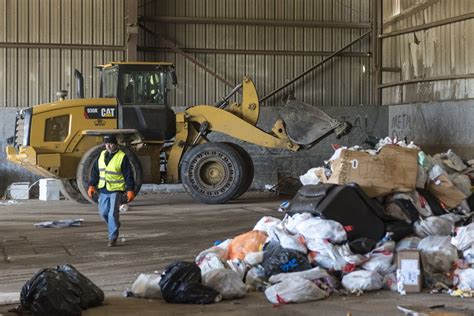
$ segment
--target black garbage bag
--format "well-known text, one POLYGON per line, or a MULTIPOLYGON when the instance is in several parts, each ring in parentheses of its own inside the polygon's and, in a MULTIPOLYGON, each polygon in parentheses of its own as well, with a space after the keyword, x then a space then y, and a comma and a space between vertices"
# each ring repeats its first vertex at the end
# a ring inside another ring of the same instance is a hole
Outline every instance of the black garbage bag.
POLYGON ((391 240, 397 242, 404 238, 413 234, 413 229, 412 224, 408 224, 407 222, 400 220, 393 220, 395 221, 385 222, 386 228, 387 233, 389 233, 391 240))
POLYGON ((103 292, 88 279, 77 271, 72 265, 64 265, 53 268, 42 269, 29 280, 23 287, 21 291, 20 298, 21 309, 30 311, 35 315, 81 315, 83 309, 101 304, 104 298, 103 292))
POLYGON ((349 242, 348 245, 351 251, 355 254, 360 254, 364 255, 375 249, 377 242, 371 239, 364 237, 362 237, 349 242))
POLYGON ((264 256, 263 260, 261 264, 265 271, 267 277, 281 273, 304 271, 312 268, 306 256, 298 251, 281 247, 279 243, 274 241, 272 241, 265 245, 264 249, 264 256))
POLYGON ((195 304, 209 304, 214 302, 219 295, 218 292, 211 288, 201 284, 201 269, 193 262, 185 262, 179 261, 168 265, 162 274, 159 284, 163 297, 168 303, 195 304))
POLYGON ((66 265, 61 265, 56 268, 57 271, 60 271, 65 273, 69 281, 79 287, 80 291, 80 304, 82 309, 87 309, 87 308, 101 305, 105 297, 103 291, 71 265, 65 264, 66 265))

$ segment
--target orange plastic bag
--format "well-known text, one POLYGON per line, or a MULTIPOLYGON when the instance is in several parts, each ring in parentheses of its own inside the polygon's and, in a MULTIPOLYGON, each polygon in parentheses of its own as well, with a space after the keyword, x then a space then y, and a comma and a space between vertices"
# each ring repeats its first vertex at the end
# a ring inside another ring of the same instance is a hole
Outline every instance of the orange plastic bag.
POLYGON ((243 260, 247 253, 256 252, 261 251, 266 240, 268 236, 265 232, 261 231, 254 230, 249 232, 242 234, 238 236, 233 239, 229 246, 228 259, 238 259, 243 260))

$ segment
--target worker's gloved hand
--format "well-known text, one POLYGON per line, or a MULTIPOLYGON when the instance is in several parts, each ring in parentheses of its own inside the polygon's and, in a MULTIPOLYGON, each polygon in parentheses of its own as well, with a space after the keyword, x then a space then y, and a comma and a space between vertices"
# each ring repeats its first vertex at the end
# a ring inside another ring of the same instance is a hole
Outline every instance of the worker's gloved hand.
POLYGON ((93 195, 97 193, 97 191, 95 187, 93 186, 89 186, 88 189, 88 195, 91 199, 93 196, 93 195))
POLYGON ((131 202, 133 199, 134 201, 135 195, 134 191, 127 191, 127 202, 131 202))

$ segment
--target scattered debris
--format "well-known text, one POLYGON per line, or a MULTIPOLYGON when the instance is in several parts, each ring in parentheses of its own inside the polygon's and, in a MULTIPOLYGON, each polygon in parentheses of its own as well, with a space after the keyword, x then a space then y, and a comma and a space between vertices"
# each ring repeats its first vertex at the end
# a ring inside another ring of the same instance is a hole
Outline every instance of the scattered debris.
POLYGON ((84 220, 82 219, 66 219, 64 220, 47 221, 43 222, 35 223, 34 225, 35 227, 44 228, 60 228, 73 227, 77 227, 81 226, 84 220))

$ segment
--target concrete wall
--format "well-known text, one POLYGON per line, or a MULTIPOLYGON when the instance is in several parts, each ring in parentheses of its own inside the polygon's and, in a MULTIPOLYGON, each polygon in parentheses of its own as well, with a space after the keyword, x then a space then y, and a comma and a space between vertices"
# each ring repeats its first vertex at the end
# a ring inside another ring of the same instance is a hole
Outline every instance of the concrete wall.
POLYGON ((31 184, 39 178, 22 168, 18 167, 6 159, 6 155, 5 148, 7 144, 7 138, 13 136, 15 127, 16 108, 2 108, 0 111, 0 145, 1 149, 0 156, 0 197, 4 195, 5 189, 13 182, 18 182, 29 181, 31 184))
POLYGON ((450 148, 467 160, 474 158, 474 130, 473 126, 474 116, 474 100, 462 100, 460 101, 436 102, 389 106, 389 130, 391 136, 406 137, 422 147, 422 149, 431 154, 445 151, 450 148))

